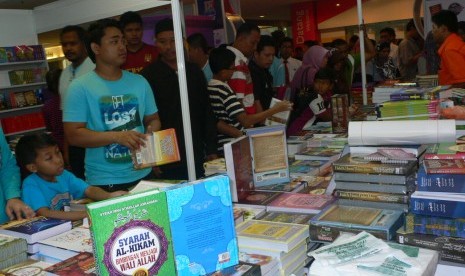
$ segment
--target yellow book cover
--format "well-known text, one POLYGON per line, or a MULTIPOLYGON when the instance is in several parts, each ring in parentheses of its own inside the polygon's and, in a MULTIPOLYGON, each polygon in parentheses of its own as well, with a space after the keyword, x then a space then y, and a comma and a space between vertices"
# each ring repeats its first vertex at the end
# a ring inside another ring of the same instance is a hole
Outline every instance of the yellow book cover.
POLYGON ((176 162, 180 160, 180 156, 175 130, 172 128, 164 130, 153 132, 150 136, 146 141, 146 145, 133 153, 133 158, 134 168, 139 169, 156 166, 176 162))

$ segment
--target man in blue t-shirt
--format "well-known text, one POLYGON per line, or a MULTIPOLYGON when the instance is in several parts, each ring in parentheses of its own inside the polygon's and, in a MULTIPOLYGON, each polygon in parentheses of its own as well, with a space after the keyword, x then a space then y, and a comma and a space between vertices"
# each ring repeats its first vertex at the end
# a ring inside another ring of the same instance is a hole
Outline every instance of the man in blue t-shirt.
POLYGON ((85 161, 86 175, 87 182, 92 185, 97 185, 108 191, 125 190, 134 185, 151 172, 151 168, 134 171, 130 152, 137 149, 143 144, 146 137, 145 132, 159 130, 161 125, 153 94, 149 84, 143 77, 120 69, 121 65, 126 61, 126 50, 124 36, 116 20, 104 19, 89 26, 90 48, 89 56, 96 64, 95 70, 86 74, 72 83, 69 88, 70 93, 66 99, 63 117, 65 134, 70 144, 87 148, 85 161))

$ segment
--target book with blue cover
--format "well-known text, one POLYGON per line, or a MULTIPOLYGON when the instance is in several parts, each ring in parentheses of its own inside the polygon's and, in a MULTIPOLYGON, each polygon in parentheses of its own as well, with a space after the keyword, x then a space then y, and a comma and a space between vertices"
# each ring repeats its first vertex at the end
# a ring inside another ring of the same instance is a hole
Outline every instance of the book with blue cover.
POLYGON ((456 237, 465 238, 465 219, 455 219, 451 218, 430 216, 420 215, 409 213, 406 217, 405 228, 404 226, 406 232, 411 232, 420 234, 424 234, 440 236, 447 237, 456 237))
POLYGON ((39 241, 64 232, 70 230, 72 227, 71 221, 51 218, 48 218, 41 216, 25 220, 17 220, 8 222, 4 224, 0 225, 0 234, 4 234, 26 239, 27 243, 31 244, 35 243, 39 241))
POLYGON ((435 192, 458 193, 465 193, 465 185, 462 184, 465 183, 465 174, 451 174, 443 173, 427 174, 423 166, 420 166, 417 175, 417 190, 427 192, 435 192))
POLYGON ((102 276, 117 275, 176 275, 173 247, 167 203, 166 194, 157 190, 149 190, 143 192, 132 194, 88 204, 86 206, 89 216, 97 274, 102 276))
POLYGON ((410 211, 415 214, 437 216, 441 217, 458 218, 465 218, 465 194, 456 194, 436 192, 425 192, 415 191, 411 196, 410 207, 410 211))
POLYGON ((188 183, 181 184, 174 188, 166 190, 172 236, 178 276, 189 275, 203 275, 235 265, 239 263, 238 251, 229 183, 229 178, 225 175, 219 175, 188 183))

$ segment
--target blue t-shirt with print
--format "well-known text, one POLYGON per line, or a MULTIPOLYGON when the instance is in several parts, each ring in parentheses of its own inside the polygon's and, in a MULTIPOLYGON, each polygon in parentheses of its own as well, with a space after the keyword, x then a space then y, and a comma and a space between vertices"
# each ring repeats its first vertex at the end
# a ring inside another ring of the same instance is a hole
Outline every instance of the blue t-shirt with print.
POLYGON ((79 199, 83 197, 88 186, 88 184, 82 180, 78 178, 68 171, 65 170, 61 175, 56 177, 57 182, 50 182, 43 179, 35 173, 28 176, 23 182, 22 200, 27 204, 35 211, 44 207, 54 210, 63 211, 65 206, 69 206, 70 201, 73 199, 79 199))
MULTIPOLYGON (((64 122, 85 122, 88 129, 99 132, 108 131, 124 131, 133 130, 144 134, 144 127, 143 120, 145 116, 154 114, 158 111, 150 85, 143 77, 123 70, 122 76, 119 80, 113 81, 106 80, 97 75, 94 70, 71 82, 62 117, 64 122)), ((150 172, 151 168, 134 171, 130 151, 127 147, 117 144, 111 144, 106 146, 86 149, 85 164, 86 178, 88 183, 92 185, 103 185, 133 182, 144 177, 150 172)))

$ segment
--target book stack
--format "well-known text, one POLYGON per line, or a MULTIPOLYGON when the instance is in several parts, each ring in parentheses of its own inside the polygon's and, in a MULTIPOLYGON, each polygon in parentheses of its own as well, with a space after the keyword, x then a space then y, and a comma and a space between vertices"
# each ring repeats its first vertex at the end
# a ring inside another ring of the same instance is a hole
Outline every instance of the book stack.
POLYGON ((74 256, 46 268, 45 267, 45 271, 48 272, 47 275, 56 275, 65 276, 69 275, 92 276, 96 276, 98 275, 96 271, 95 260, 93 254, 88 252, 81 252, 74 256))
POLYGON ((381 104, 378 104, 376 108, 378 120, 434 120, 439 118, 439 100, 435 99, 430 100, 426 99, 424 100, 415 100, 395 101, 385 102, 381 104))
POLYGON ((215 174, 227 173, 226 172, 226 166, 225 159, 223 158, 218 158, 204 163, 205 175, 208 176, 215 174))
POLYGON ((251 254, 243 252, 239 252, 239 259, 241 263, 246 264, 255 265, 259 265, 260 267, 260 271, 262 276, 272 276, 280 274, 278 261, 274 257, 258 254, 251 254))
POLYGON ((39 216, 29 219, 18 221, 11 221, 4 224, 0 226, 0 234, 4 234, 16 237, 26 239, 28 246, 27 253, 32 254, 36 254, 39 250, 38 246, 38 242, 53 236, 67 231, 71 229, 72 227, 71 221, 49 218, 39 216))
POLYGON ((239 251, 251 254, 259 254, 272 257, 277 260, 281 275, 289 275, 301 269, 307 263, 307 239, 309 235, 308 225, 259 220, 248 220, 236 226, 237 237, 239 246, 239 251))
POLYGON ((1 234, 0 237, 0 270, 1 270, 7 267, 15 265, 27 259, 27 243, 25 239, 19 238, 13 236, 1 234))
POLYGON ((422 154, 426 146, 385 147, 379 146, 351 146, 349 154, 345 155, 333 163, 335 187, 334 195, 342 202, 346 202, 360 206, 380 208, 386 208, 404 211, 408 211, 409 196, 415 189, 415 174, 418 162, 417 157, 422 154))
POLYGON ((410 212, 407 216, 405 228, 398 231, 398 242, 433 249, 439 251, 442 260, 465 264, 465 213, 464 209, 465 203, 465 188, 463 184, 465 180, 465 165, 463 153, 452 143, 442 143, 430 147, 425 155, 425 159, 417 174, 417 191, 412 194, 410 212))

